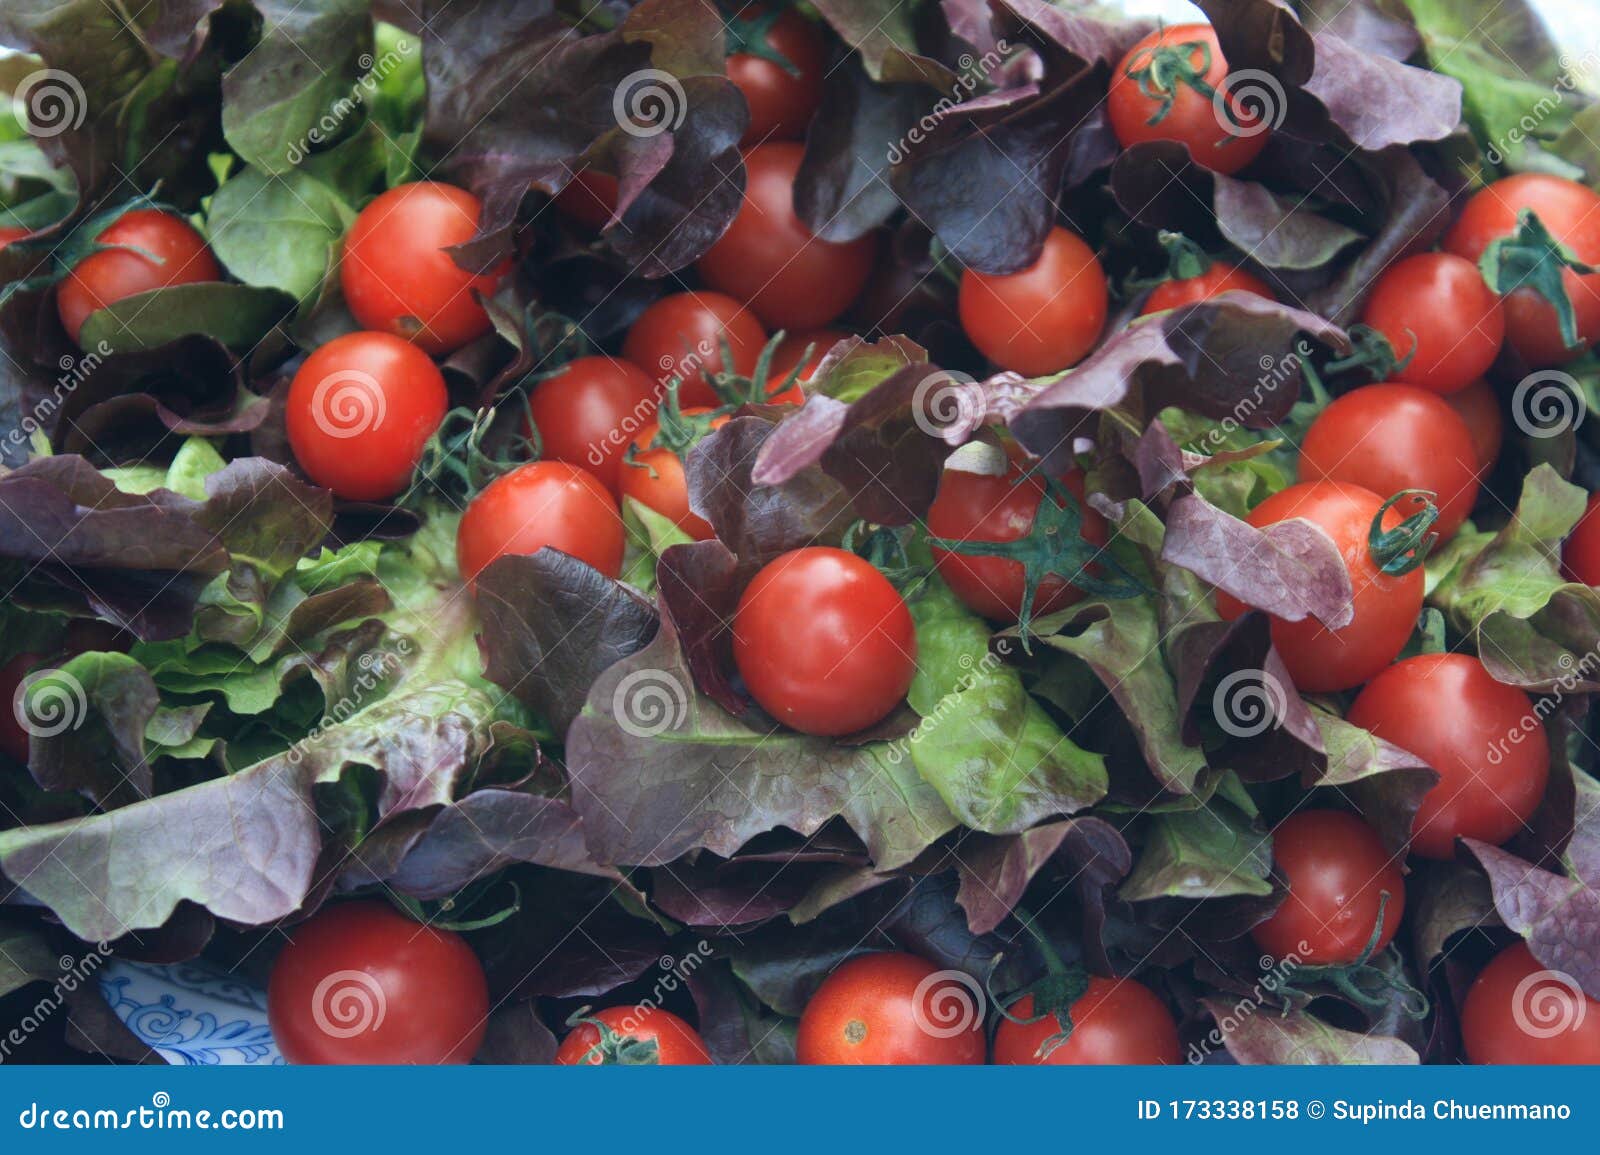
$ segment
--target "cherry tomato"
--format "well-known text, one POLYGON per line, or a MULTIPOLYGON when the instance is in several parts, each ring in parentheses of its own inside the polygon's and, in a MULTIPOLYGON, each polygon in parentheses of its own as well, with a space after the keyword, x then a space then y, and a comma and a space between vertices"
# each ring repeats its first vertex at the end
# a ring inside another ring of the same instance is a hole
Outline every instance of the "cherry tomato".
POLYGON ((1228 68, 1214 31, 1209 24, 1189 24, 1161 28, 1136 44, 1115 68, 1107 97, 1107 112, 1117 138, 1124 148, 1149 141, 1173 141, 1183 144, 1196 164, 1215 172, 1231 174, 1246 166, 1266 145, 1272 126, 1262 118, 1282 112, 1279 95, 1270 102, 1246 99, 1255 89, 1244 84, 1227 99, 1233 118, 1218 114, 1208 90, 1223 90, 1228 68), (1157 89, 1150 71, 1154 65, 1157 76, 1186 72, 1191 79, 1174 78, 1163 93, 1157 89))
MULTIPOLYGON (((1320 481, 1293 485, 1266 499, 1252 511, 1247 521, 1258 529, 1291 518, 1305 518, 1330 534, 1340 551, 1352 580, 1354 619, 1338 631, 1330 631, 1313 617, 1294 622, 1274 618, 1271 623, 1272 642, 1300 691, 1318 693, 1353 688, 1389 666, 1408 640, 1423 606, 1424 576, 1420 566, 1398 576, 1382 573, 1369 548, 1370 527, 1385 499, 1352 483, 1320 481)), ((1222 590, 1215 599, 1219 613, 1228 621, 1240 616, 1248 607, 1222 590)), ((1396 528, 1405 519, 1396 507, 1389 507, 1381 523, 1384 530, 1396 528)))
POLYGON ((408 484, 429 438, 436 432, 447 410, 448 396, 441 372, 425 354, 409 343, 385 333, 357 332, 335 337, 308 356, 294 376, 287 399, 287 433, 295 457, 310 480, 347 499, 372 501, 391 498, 408 484))
POLYGON ((1377 281, 1363 309, 1362 322, 1384 335, 1397 360, 1412 359, 1390 372, 1390 379, 1443 394, 1455 393, 1481 377, 1497 359, 1506 333, 1505 310, 1500 298, 1490 290, 1475 264, 1451 253, 1430 251, 1407 258, 1388 268, 1377 281))
MULTIPOLYGON (((1442 243, 1447 251, 1476 263, 1492 242, 1517 233, 1519 212, 1530 209, 1555 239, 1586 265, 1600 265, 1600 195, 1576 182, 1544 174, 1521 173, 1496 181, 1472 196, 1442 243)), ((1531 287, 1514 289, 1505 300, 1506 338, 1530 368, 1546 368, 1566 363, 1600 340, 1600 273, 1581 275, 1570 269, 1563 269, 1560 279, 1574 309, 1579 343, 1568 347, 1562 337, 1555 308, 1531 287)))
POLYGON ((378 901, 358 901, 327 907, 309 920, 286 931, 290 941, 273 964, 268 991, 268 1015, 273 1037, 287 1061, 296 1064, 465 1064, 472 1059, 483 1039, 489 1008, 487 984, 479 960, 458 934, 421 925, 378 901))
POLYGON ((1591 494, 1584 512, 1564 543, 1562 553, 1562 573, 1568 580, 1588 585, 1600 585, 1600 515, 1595 514, 1600 505, 1600 494, 1591 494))
POLYGON ((97 244, 128 247, 97 250, 77 263, 60 283, 56 292, 59 318, 69 337, 76 343, 82 326, 90 313, 135 295, 169 286, 220 281, 224 273, 203 237, 185 219, 162 210, 146 209, 126 212, 97 235, 97 244))
POLYGON ((547 546, 585 562, 607 576, 616 577, 620 571, 624 549, 624 531, 615 497, 589 472, 564 462, 541 461, 524 465, 498 478, 473 499, 459 523, 457 541, 458 567, 464 580, 471 583, 490 562, 505 554, 530 555, 547 546))
POLYGON ((1600 1065, 1600 1001, 1587 997, 1572 976, 1541 966, 1525 942, 1518 942, 1497 954, 1470 986, 1461 1011, 1461 1035, 1470 1062, 1480 1065, 1600 1065))
POLYGON ((702 1037, 679 1016, 653 1006, 607 1008, 586 1016, 561 1043, 554 1060, 557 1065, 709 1065, 712 1061, 702 1037))
POLYGON ((1199 276, 1164 281, 1153 289, 1140 310, 1140 315, 1148 315, 1203 301, 1230 291, 1244 292, 1268 299, 1275 299, 1275 294, 1269 285, 1258 277, 1237 266, 1216 262, 1199 276))
MULTIPOLYGON (((683 459, 672 448, 651 446, 659 434, 659 425, 653 422, 633 439, 633 456, 619 467, 619 492, 621 497, 629 497, 667 518, 696 540, 707 540, 714 536, 713 526, 690 511, 683 459)), ((683 417, 694 418, 713 412, 702 407, 682 410, 683 417)), ((712 420, 711 429, 718 428, 730 419, 726 414, 712 420)))
MULTIPOLYGON (((785 335, 775 351, 771 364, 770 374, 773 379, 780 380, 804 362, 798 382, 810 382, 817 368, 828 353, 839 342, 850 335, 840 330, 820 329, 798 334, 785 335), (808 347, 811 351, 809 356, 805 356, 808 347)), ((805 397, 801 391, 801 401, 805 397)))
POLYGON ((620 463, 634 432, 653 420, 659 401, 656 382, 633 363, 604 356, 578 357, 538 384, 529 393, 529 408, 538 433, 544 459, 562 461, 588 469, 612 492, 617 492, 620 463))
MULTIPOLYGON (((808 125, 821 100, 825 60, 824 41, 817 26, 792 9, 783 9, 769 26, 763 38, 768 49, 782 57, 789 67, 760 55, 742 52, 731 53, 726 60, 728 78, 739 88, 750 109, 750 120, 740 145, 745 148, 770 140, 798 140, 804 137, 808 125)), ((758 21, 768 10, 766 5, 747 4, 737 14, 741 21, 758 21)))
POLYGON ((553 199, 552 204, 563 216, 592 231, 598 232, 608 223, 618 203, 619 185, 616 177, 593 168, 587 168, 578 172, 553 199))
POLYGON ((1484 379, 1480 379, 1465 388, 1445 396, 1444 400, 1462 417, 1472 437, 1481 479, 1489 473, 1499 458, 1503 441, 1504 423, 1499 400, 1492 386, 1484 379))
POLYGON ((902 701, 914 675, 917 646, 912 618, 897 590, 875 567, 855 555, 828 547, 809 547, 787 552, 765 566, 747 587, 734 615, 734 659, 752 697, 779 722, 802 732, 829 736, 853 733, 881 720, 902 701))
POLYGON ((1276 912, 1250 932, 1256 943, 1276 960, 1296 959, 1310 965, 1348 965, 1362 957, 1378 930, 1373 955, 1385 948, 1393 938, 1405 909, 1404 876, 1375 831, 1357 816, 1334 810, 1304 810, 1287 817, 1272 832, 1275 866, 1288 885, 1288 895, 1276 912))
POLYGON ((688 292, 663 297, 650 305, 635 321, 624 340, 623 355, 664 385, 673 375, 681 378, 680 401, 689 406, 715 406, 721 403, 705 378, 707 373, 729 372, 748 377, 754 370, 768 336, 752 314, 732 298, 720 293, 688 292), (724 340, 732 355, 733 365, 724 366, 721 351, 724 340))
POLYGON ((1093 348, 1105 324, 1108 305, 1107 281, 1095 253, 1074 232, 1055 226, 1048 235, 1038 260, 1031 266, 1013 274, 987 275, 968 269, 963 272, 957 301, 961 323, 969 340, 996 365, 1030 377, 1044 376, 1073 366, 1093 348))
MULTIPOLYGON (((1046 1015, 1035 1023, 1021 1024, 1002 1018, 995 1031, 992 1061, 997 1065, 1175 1065, 1181 1061, 1182 1052, 1176 1025, 1166 1006, 1149 988, 1134 980, 1090 976, 1088 989, 1072 1004, 1069 1013, 1073 1028, 1068 1039, 1042 1054, 1061 1029, 1054 1015, 1046 1015)), ((1024 1020, 1034 1015, 1034 997, 1027 994, 1008 1009, 1011 1014, 1024 1020)))
POLYGON ((1440 780, 1424 797, 1413 824, 1411 849, 1425 857, 1447 860, 1453 856, 1455 839, 1464 836, 1499 845, 1521 830, 1544 796, 1549 767, 1549 751, 1543 723, 1525 692, 1496 681, 1477 658, 1465 654, 1422 654, 1397 663, 1367 684, 1348 712, 1349 721, 1419 757, 1440 774, 1440 780))
POLYGON ((359 213, 345 241, 340 278, 347 305, 363 328, 387 332, 411 341, 431 354, 445 354, 490 331, 489 315, 473 296, 474 290, 487 297, 510 268, 509 261, 488 273, 474 274, 459 266, 446 249, 470 240, 476 233, 482 205, 470 192, 450 185, 426 181, 400 185, 379 195, 359 213))
POLYGON ((842 315, 859 294, 871 274, 877 251, 877 238, 871 234, 843 244, 817 239, 798 218, 793 207, 793 187, 804 149, 799 143, 776 142, 756 146, 744 154, 747 182, 743 204, 729 228, 695 265, 708 286, 747 303, 754 314, 768 327, 798 330, 823 326, 842 315))
POLYGON ((5 711, 0 720, 0 750, 16 762, 26 765, 30 755, 30 734, 26 726, 21 693, 23 681, 46 660, 37 653, 23 652, 15 655, 0 667, 0 708, 5 711))
MULTIPOLYGON (((926 519, 929 535, 949 540, 977 542, 1006 542, 1025 537, 1032 530, 1038 510, 1047 492, 1044 482, 1013 464, 1005 475, 991 475, 946 468, 926 519)), ((1015 623, 1024 597, 1025 571, 1020 561, 934 549, 936 571, 962 602, 975 612, 993 620, 1015 623)), ((1108 522, 1085 503, 1084 472, 1075 468, 1062 476, 1063 484, 1078 500, 1082 523, 1078 536, 1097 547, 1108 541, 1108 522)), ((1084 595, 1061 575, 1046 576, 1036 591, 1033 615, 1041 616, 1075 603, 1084 595)))
POLYGON ((841 964, 824 981, 802 1012, 796 1039, 797 1062, 812 1065, 981 1065, 985 1058, 982 1001, 978 988, 914 955, 888 952, 860 955, 841 964))
POLYGON ((1384 383, 1359 388, 1333 401, 1315 420, 1302 441, 1299 474, 1305 480, 1343 481, 1386 494, 1414 488, 1434 493, 1439 515, 1434 527, 1441 542, 1450 539, 1470 513, 1479 493, 1479 459, 1471 431, 1456 411, 1437 395, 1410 385, 1384 383))

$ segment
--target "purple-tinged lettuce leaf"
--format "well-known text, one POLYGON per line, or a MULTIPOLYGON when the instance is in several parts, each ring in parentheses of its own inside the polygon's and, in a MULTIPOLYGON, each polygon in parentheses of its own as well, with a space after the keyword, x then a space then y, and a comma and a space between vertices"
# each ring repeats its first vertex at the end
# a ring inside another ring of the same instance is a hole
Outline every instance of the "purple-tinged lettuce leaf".
POLYGON ((848 47, 858 52, 867 73, 875 81, 894 83, 920 83, 942 91, 950 87, 955 78, 950 69, 919 50, 913 11, 898 0, 819 0, 815 7, 848 47))
POLYGON ((1459 933, 1480 928, 1493 929, 1501 924, 1494 908, 1491 888, 1484 873, 1463 862, 1453 861, 1443 862, 1425 861, 1412 866, 1413 874, 1407 885, 1408 918, 1412 949, 1420 970, 1426 971, 1446 952, 1447 946, 1459 933))
POLYGON ((1400 63, 1384 55, 1368 53, 1328 29, 1314 35, 1315 71, 1302 90, 1316 99, 1343 139, 1359 149, 1375 153, 1389 147, 1441 140, 1454 132, 1461 119, 1462 86, 1450 76, 1400 63))
POLYGON ((699 969, 690 977, 689 984, 698 1013, 699 1030, 715 1062, 722 1065, 765 1064, 789 1065, 795 1061, 795 1023, 766 1009, 733 973, 729 963, 720 959, 699 969))
POLYGON ((1414 1065, 1420 1061, 1417 1052, 1405 1042, 1389 1036, 1345 1030, 1330 1025, 1304 1011, 1292 1011, 1287 1014, 1249 1002, 1238 1005, 1223 997, 1201 998, 1201 1004, 1217 1024, 1207 1037, 1224 1047, 1240 1064, 1293 1065, 1414 1065))
POLYGON ((974 834, 963 839, 956 849, 960 882, 957 900, 967 914, 968 927, 977 935, 993 931, 1009 916, 1036 876, 1059 859, 1083 907, 1085 950, 1093 952, 1105 920, 1105 905, 1112 889, 1126 877, 1132 867, 1131 851, 1116 828, 1101 818, 1086 816, 1042 825, 1016 835, 1000 836, 974 834))
POLYGON ((497 1065, 551 1065, 559 1048, 558 1040, 540 1017, 533 1003, 519 1002, 497 1006, 491 1009, 483 1042, 475 1058, 475 1062, 497 1065))
POLYGON ((153 774, 145 755, 146 730, 156 715, 160 699, 155 684, 143 666, 125 654, 89 652, 75 656, 58 669, 42 674, 31 684, 22 704, 24 715, 40 723, 30 744, 29 770, 42 788, 55 791, 79 791, 103 808, 152 795, 153 774))
POLYGON ((1212 173, 1212 204, 1220 233, 1252 261, 1269 269, 1310 270, 1321 269, 1363 238, 1362 234, 1342 223, 1309 210, 1302 198, 1281 196, 1260 183, 1212 173))
POLYGON ((1579 879, 1569 878, 1531 866, 1528 862, 1495 846, 1470 838, 1461 840, 1486 871, 1493 892, 1495 909, 1506 926, 1527 940, 1529 948, 1542 965, 1571 976, 1591 999, 1600 997, 1600 895, 1579 879))

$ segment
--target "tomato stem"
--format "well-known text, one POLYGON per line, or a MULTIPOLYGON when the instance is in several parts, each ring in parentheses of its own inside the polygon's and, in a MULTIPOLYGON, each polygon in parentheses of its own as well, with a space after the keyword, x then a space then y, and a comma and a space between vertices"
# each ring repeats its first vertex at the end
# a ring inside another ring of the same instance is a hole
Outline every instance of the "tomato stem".
POLYGON ((1348 964, 1301 967, 1296 973, 1296 987, 1284 986, 1281 990, 1306 996, 1303 985, 1309 983, 1326 982, 1355 1004, 1370 1009, 1388 1008, 1393 994, 1400 995, 1399 1009, 1410 1018, 1419 1020, 1428 1016, 1430 1004, 1426 994, 1405 979, 1403 972, 1395 973, 1371 962, 1383 937, 1385 916, 1391 895, 1386 889, 1379 894, 1380 906, 1372 934, 1360 955, 1348 964))
POLYGON ((1353 350, 1347 357, 1326 364, 1325 371, 1330 374, 1337 374, 1358 368, 1367 371, 1375 382, 1387 381, 1396 373, 1408 367, 1415 358, 1418 344, 1415 332, 1407 327, 1406 331, 1411 339, 1411 348, 1403 358, 1397 357, 1394 347, 1382 333, 1368 325, 1356 324, 1349 329, 1353 350))
POLYGON ((1437 495, 1427 490, 1407 489, 1398 492, 1383 503, 1372 520, 1368 542, 1372 558, 1382 573, 1392 576, 1401 576, 1422 565, 1439 535, 1431 529, 1440 514, 1433 500, 1437 495), (1390 509, 1406 498, 1420 503, 1421 507, 1393 529, 1386 531, 1382 528, 1383 518, 1390 509))
MULTIPOLYGON (((771 382, 771 368, 777 349, 786 335, 780 329, 763 347, 751 375, 746 378, 728 369, 706 374, 706 379, 721 402, 718 413, 731 413, 747 404, 770 404, 795 386, 815 347, 814 343, 808 344, 797 364, 776 384, 771 382)), ((734 360, 730 346, 725 337, 719 340, 722 366, 733 366, 734 360)))
POLYGON ((1158 109, 1146 122, 1152 126, 1159 124, 1170 114, 1181 87, 1189 87, 1209 101, 1215 98, 1216 90, 1205 78, 1211 68, 1213 57, 1209 43, 1202 41, 1188 41, 1177 44, 1163 44, 1146 49, 1149 61, 1137 69, 1138 57, 1131 61, 1126 73, 1129 78, 1137 81, 1142 94, 1159 105, 1158 109), (1202 56, 1198 69, 1191 59, 1197 50, 1202 56))
POLYGON ((775 64, 794 77, 801 76, 801 69, 768 41, 768 35, 785 10, 782 5, 774 3, 760 8, 754 17, 747 18, 740 14, 749 4, 740 4, 737 11, 729 16, 725 22, 726 36, 726 55, 742 54, 757 57, 775 64))
POLYGON ((1168 278, 1173 281, 1187 281, 1203 276, 1211 268, 1213 261, 1199 245, 1179 232, 1160 230, 1158 240, 1168 257, 1168 278))
POLYGON ((985 980, 990 997, 1001 1017, 1018 1025, 1031 1025, 1051 1016, 1056 1020, 1057 1030, 1040 1044, 1035 1056, 1042 1060, 1070 1039, 1074 1027, 1070 1009, 1088 990, 1090 979, 1088 971, 1080 965, 1067 964, 1037 925, 1034 917, 1028 909, 1019 905, 1013 908, 1012 915, 1032 939, 1045 963, 1046 972, 1042 977, 1006 998, 997 997, 992 989, 993 966, 985 980), (1032 1013, 1026 1017, 1015 1015, 1010 1008, 1025 997, 1032 997, 1032 1013))
POLYGON ((655 1039, 644 1039, 620 1035, 602 1020, 591 1016, 592 1007, 585 1006, 578 1009, 567 1021, 567 1027, 574 1029, 586 1024, 596 1028, 599 1039, 584 1056, 582 1063, 594 1065, 597 1059, 599 1065, 660 1065, 659 1046, 655 1039))
POLYGON ((1563 281, 1563 272, 1569 269, 1580 274, 1590 274, 1597 270, 1581 261, 1553 236, 1532 209, 1524 209, 1519 213, 1517 231, 1491 242, 1480 259, 1480 270, 1488 287, 1502 297, 1524 287, 1544 298, 1555 309, 1563 342, 1569 348, 1577 347, 1579 340, 1575 310, 1563 281))

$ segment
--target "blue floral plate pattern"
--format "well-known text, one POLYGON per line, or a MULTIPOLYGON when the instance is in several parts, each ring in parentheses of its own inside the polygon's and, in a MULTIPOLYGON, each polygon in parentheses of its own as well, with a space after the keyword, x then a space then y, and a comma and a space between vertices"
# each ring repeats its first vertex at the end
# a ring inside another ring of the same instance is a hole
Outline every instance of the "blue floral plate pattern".
POLYGON ((118 961, 106 967, 99 977, 103 994, 115 1013, 139 1039, 173 1065, 281 1065, 285 1062, 274 1043, 268 1024, 265 992, 243 980, 203 964, 192 963, 164 966, 118 961))

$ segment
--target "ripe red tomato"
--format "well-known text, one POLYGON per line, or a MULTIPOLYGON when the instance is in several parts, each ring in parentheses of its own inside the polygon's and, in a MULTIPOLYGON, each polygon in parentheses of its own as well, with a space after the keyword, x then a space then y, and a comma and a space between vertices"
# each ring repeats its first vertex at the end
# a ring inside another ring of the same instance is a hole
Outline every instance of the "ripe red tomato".
POLYGON ((756 316, 768 327, 796 330, 822 327, 840 316, 858 296, 873 270, 878 240, 871 234, 843 244, 817 239, 798 218, 793 207, 793 186, 804 150, 801 144, 781 141, 756 146, 744 154, 747 178, 744 202, 729 228, 695 265, 708 286, 747 303, 756 316))
POLYGON ((327 907, 309 920, 286 931, 290 941, 273 964, 268 991, 268 1015, 273 1037, 287 1061, 296 1064, 465 1064, 472 1059, 483 1039, 489 1008, 487 984, 480 963, 460 935, 418 924, 379 901, 358 901, 327 907))
MULTIPOLYGON (((995 1065, 1175 1065, 1181 1061, 1182 1051, 1176 1024, 1166 1006, 1149 988, 1134 980, 1090 976, 1088 989, 1072 1004, 1069 1013, 1072 1024, 1070 1037, 1043 1056, 1041 1052, 1061 1030, 1053 1013, 1032 1024, 1019 1024, 1003 1018, 994 1032, 993 1061, 995 1065)), ((1034 997, 1027 994, 1008 1009, 1013 1016, 1025 1019, 1034 1015, 1034 997)))
POLYGON ((798 1026, 795 1054, 799 1063, 814 1065, 971 1065, 984 1063, 983 1000, 975 980, 939 969, 926 960, 910 954, 887 952, 861 955, 844 962, 829 975, 805 1007, 798 1026))
POLYGON ((543 459, 563 461, 589 470, 613 493, 617 491, 621 459, 640 426, 653 422, 659 399, 656 382, 634 364, 602 355, 577 358, 538 384, 529 393, 529 409, 538 432, 543 459))
POLYGON ((976 347, 995 364, 1029 377, 1043 376, 1073 366, 1093 348, 1105 324, 1109 293, 1104 272, 1093 251, 1075 233, 1057 226, 1049 233, 1037 262, 1013 274, 986 275, 967 268, 962 274, 957 303, 963 331, 976 347))
POLYGON ((1583 514, 1563 545, 1562 558, 1562 572, 1569 580, 1589 585, 1600 585, 1600 515, 1595 514, 1600 505, 1600 494, 1591 494, 1583 514))
MULTIPOLYGON (((835 344, 847 338, 850 334, 834 329, 821 329, 784 336, 774 353, 771 364, 770 377, 780 381, 804 361, 798 382, 810 382, 818 366, 835 344), (811 351, 809 357, 805 356, 808 347, 811 351)), ((804 394, 796 388, 790 392, 800 392, 799 403, 803 402, 804 394)), ((787 393, 780 400, 787 399, 787 393)))
POLYGON ((586 1016, 563 1040, 554 1060, 557 1065, 709 1065, 712 1061, 702 1037, 679 1016, 652 1006, 606 1008, 586 1016))
POLYGON ((1227 97, 1233 120, 1216 110, 1211 92, 1223 88, 1228 69, 1214 30, 1207 23, 1163 27, 1136 44, 1115 68, 1107 97, 1107 112, 1117 138, 1125 148, 1143 142, 1169 140, 1185 145, 1196 165, 1228 175, 1246 166, 1265 146, 1273 126, 1266 120, 1280 112, 1281 94, 1267 94, 1265 101, 1246 99, 1252 91, 1242 87, 1227 97), (1164 85, 1157 84, 1157 77, 1174 76, 1164 85))
POLYGON ((1405 908, 1404 878, 1397 863, 1374 830, 1357 816, 1334 810, 1303 810, 1288 817, 1272 832, 1275 866, 1288 885, 1288 895, 1275 913, 1251 931, 1254 941, 1276 960, 1294 959, 1308 965, 1347 965, 1363 957, 1378 927, 1381 908, 1382 926, 1373 954, 1384 949, 1394 937, 1405 908))
POLYGON ((597 232, 604 228, 617 206, 620 189, 616 177, 593 168, 585 168, 577 173, 553 199, 553 206, 564 216, 584 227, 597 232))
MULTIPOLYGON (((1521 173, 1496 181, 1472 196, 1442 243, 1447 251, 1476 263, 1493 241, 1517 233, 1520 212, 1530 209, 1555 239, 1586 265, 1600 265, 1600 195, 1576 182, 1544 174, 1521 173)), ((1570 269, 1563 269, 1560 280, 1574 308, 1579 343, 1569 347, 1563 339, 1554 307, 1530 287, 1514 289, 1505 299, 1506 338, 1528 365, 1536 370, 1566 363, 1600 340, 1600 273, 1581 275, 1570 269)))
POLYGON ((1424 797, 1413 824, 1412 849, 1423 857, 1451 859, 1456 837, 1469 837, 1499 845, 1521 830, 1544 796, 1550 755, 1544 725, 1525 692, 1494 680, 1478 659, 1467 654, 1424 654, 1401 661, 1371 680, 1348 711, 1348 720, 1421 758, 1440 775, 1440 780, 1424 797))
MULTIPOLYGON (((988 475, 953 469, 943 471, 937 496, 926 516, 929 535, 954 541, 1001 542, 1018 540, 1030 532, 1047 489, 1042 481, 1013 464, 1005 475, 988 475)), ((1024 595, 1025 574, 1023 564, 1014 560, 933 549, 936 570, 960 600, 975 612, 996 621, 1016 623, 1024 595)), ((1104 545, 1109 537, 1106 519, 1086 504, 1083 470, 1071 469, 1060 479, 1078 500, 1082 521, 1079 537, 1094 546, 1104 545)), ((1042 616, 1080 601, 1083 594, 1062 576, 1051 575, 1038 585, 1032 615, 1042 616)))
POLYGON ((1410 385, 1385 383, 1359 388, 1333 401, 1316 419, 1301 442, 1300 475, 1304 480, 1344 481, 1388 495, 1408 488, 1434 492, 1439 515, 1434 527, 1441 542, 1450 539, 1470 513, 1479 493, 1479 458, 1471 431, 1457 412, 1437 395, 1410 385))
POLYGON ((77 342, 82 325, 91 313, 134 295, 170 286, 220 281, 224 273, 203 237, 183 218, 161 210, 147 209, 126 212, 97 235, 97 244, 129 247, 99 250, 80 260, 57 286, 58 315, 70 339, 77 342))
POLYGON ((1390 372, 1390 379, 1444 394, 1454 393, 1482 377, 1498 357, 1506 332, 1505 310, 1500 298, 1490 290, 1475 264, 1451 253, 1427 251, 1398 262, 1381 274, 1364 306, 1362 321, 1385 337, 1397 360, 1412 359, 1390 372))
POLYGON ((364 328, 386 332, 407 339, 433 355, 450 352, 490 330, 489 315, 473 296, 473 290, 489 296, 510 267, 509 261, 488 273, 476 275, 460 267, 445 249, 466 242, 475 235, 482 206, 468 191, 442 183, 424 181, 397 186, 377 196, 358 215, 346 239, 341 264, 341 282, 348 307, 364 328))
POLYGON ((624 531, 615 497, 589 472, 564 462, 541 461, 523 465, 495 480, 471 501, 459 524, 457 539, 458 568, 464 580, 471 584, 485 566, 503 554, 530 555, 547 546, 585 562, 607 576, 616 577, 620 571, 624 550, 624 531))
MULTIPOLYGON (((634 455, 619 468, 619 495, 629 497, 667 518, 696 540, 707 540, 714 536, 713 526, 690 511, 684 462, 678 451, 668 447, 651 447, 660 432, 659 424, 651 423, 632 441, 634 455)), ((714 411, 702 408, 691 408, 681 411, 684 418, 702 417, 714 411)), ((720 428, 730 417, 723 415, 711 420, 710 429, 720 428)))
POLYGON ((828 547, 808 547, 787 552, 765 566, 748 585, 734 615, 733 646, 735 661, 751 695, 775 720, 796 730, 817 735, 851 734, 881 720, 902 701, 914 675, 917 646, 913 621, 899 593, 877 569, 856 555, 828 547))
POLYGON ((666 296, 651 304, 633 323, 624 340, 623 355, 664 385, 673 375, 681 378, 680 399, 685 406, 715 406, 721 403, 705 378, 707 373, 729 372, 748 377, 754 370, 768 336, 753 315, 736 301, 722 293, 688 292, 666 296), (720 347, 726 341, 734 363, 724 366, 720 347))
POLYGON ((17 226, 0 225, 0 250, 14 241, 27 237, 30 233, 29 229, 17 226))
POLYGON ((26 765, 30 754, 30 735, 25 725, 20 692, 24 679, 44 662, 44 656, 35 653, 23 652, 15 655, 0 667, 0 707, 4 712, 0 719, 0 750, 16 762, 26 765))
POLYGON ((1541 966, 1525 942, 1517 942, 1494 957, 1469 988, 1461 1010, 1461 1035, 1470 1062, 1480 1065, 1600 1065, 1600 1001, 1587 997, 1572 976, 1541 966))
POLYGON ((1207 300, 1228 291, 1239 291, 1274 300, 1276 295, 1266 282, 1238 266, 1215 262, 1206 271, 1195 277, 1165 280, 1154 288, 1140 310, 1140 315, 1148 315, 1207 300))
MULTIPOLYGON (((739 88, 750 109, 750 120, 740 147, 749 147, 770 140, 801 140, 821 100, 825 57, 824 41, 817 26, 792 9, 785 8, 772 20, 763 38, 767 49, 781 56, 789 67, 761 55, 745 52, 731 52, 726 61, 728 78, 739 88)), ((766 4, 745 4, 736 15, 740 22, 754 22, 763 18, 769 10, 766 4)))
POLYGON ((286 413, 288 440, 298 462, 310 480, 347 499, 372 501, 391 498, 408 484, 429 438, 436 432, 447 410, 448 400, 442 373, 425 354, 409 343, 385 333, 357 332, 335 337, 305 359, 290 385, 286 413))
POLYGON ((1498 397, 1486 379, 1480 379, 1463 389, 1447 395, 1443 398, 1465 422, 1472 438, 1481 478, 1489 473, 1499 458, 1503 441, 1504 422, 1498 397))
MULTIPOLYGON (((1270 637, 1298 689, 1305 692, 1329 692, 1358 686, 1390 664, 1408 641, 1422 608, 1424 576, 1420 566, 1402 575, 1383 574, 1369 547, 1370 528, 1385 500, 1373 492, 1351 483, 1321 481, 1296 484, 1266 499, 1252 511, 1247 521, 1258 529, 1291 518, 1305 518, 1322 528, 1337 543, 1353 584, 1354 619, 1342 628, 1332 632, 1313 617, 1294 622, 1273 618, 1270 637)), ((1219 614, 1228 621, 1240 616, 1248 607, 1221 590, 1215 598, 1219 614)), ((1405 518, 1395 506, 1384 512, 1382 527, 1385 531, 1398 527, 1405 518)))

